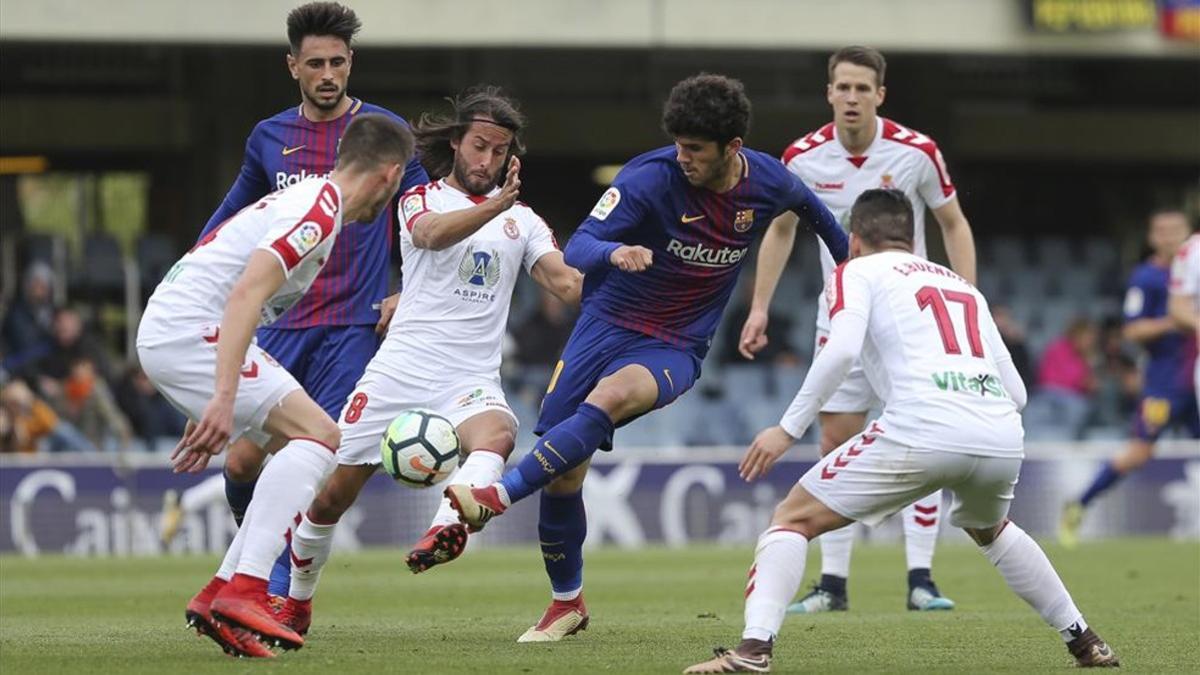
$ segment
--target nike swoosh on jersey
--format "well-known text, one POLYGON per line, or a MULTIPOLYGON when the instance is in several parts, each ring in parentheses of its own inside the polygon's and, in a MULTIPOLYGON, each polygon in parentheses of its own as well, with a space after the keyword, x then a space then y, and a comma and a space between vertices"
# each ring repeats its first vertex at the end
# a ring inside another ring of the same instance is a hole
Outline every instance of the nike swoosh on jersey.
POLYGON ((702 214, 695 216, 688 216, 685 212, 681 217, 681 223, 689 223, 697 221, 705 218, 706 216, 702 214))
POLYGON ((295 147, 289 148, 285 146, 282 150, 282 155, 287 156, 296 152, 306 147, 306 145, 301 145, 295 147))

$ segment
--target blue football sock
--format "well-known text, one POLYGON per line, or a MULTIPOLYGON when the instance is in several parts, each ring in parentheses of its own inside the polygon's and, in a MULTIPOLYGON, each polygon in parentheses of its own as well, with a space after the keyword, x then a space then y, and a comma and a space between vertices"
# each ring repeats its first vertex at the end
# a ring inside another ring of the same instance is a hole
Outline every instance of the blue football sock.
POLYGON ((1123 475, 1116 470, 1111 463, 1106 463, 1103 467, 1097 474, 1092 483, 1083 494, 1080 498, 1080 504, 1086 507, 1093 499, 1116 483, 1123 475))
POLYGON ((503 485, 511 503, 516 503, 587 460, 612 433, 614 428, 613 422, 603 410, 585 402, 580 405, 575 414, 567 418, 546 432, 537 443, 533 451, 522 458, 513 469, 506 472, 500 481, 503 485))
POLYGON ((570 594, 582 588, 583 559, 583 545, 587 532, 587 523, 582 490, 566 495, 550 495, 544 489, 541 493, 538 528, 540 544, 546 570, 551 582, 553 591, 557 594, 570 594))
POLYGON ((236 481, 230 478, 227 471, 224 475, 225 481, 225 491, 226 497, 236 523, 240 527, 246 512, 252 499, 257 479, 246 482, 236 481))
POLYGON ((283 597, 287 597, 290 586, 291 567, 290 562, 290 556, 291 550, 289 542, 275 562, 270 575, 268 589, 268 594, 283 597))

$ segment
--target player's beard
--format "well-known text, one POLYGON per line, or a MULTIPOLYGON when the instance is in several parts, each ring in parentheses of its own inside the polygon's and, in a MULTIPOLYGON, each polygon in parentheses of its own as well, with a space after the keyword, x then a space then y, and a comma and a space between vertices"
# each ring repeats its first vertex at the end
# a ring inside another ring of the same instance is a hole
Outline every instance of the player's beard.
POLYGON ((327 102, 319 97, 320 92, 318 88, 322 85, 318 85, 311 94, 307 91, 303 91, 304 98, 312 105, 316 108, 323 111, 327 111, 335 109, 345 97, 346 93, 345 88, 339 87, 334 98, 327 102))
POLYGON ((483 196, 490 192, 497 184, 498 173, 483 179, 477 174, 470 171, 460 156, 456 154, 455 157, 453 171, 456 180, 470 195, 483 196))

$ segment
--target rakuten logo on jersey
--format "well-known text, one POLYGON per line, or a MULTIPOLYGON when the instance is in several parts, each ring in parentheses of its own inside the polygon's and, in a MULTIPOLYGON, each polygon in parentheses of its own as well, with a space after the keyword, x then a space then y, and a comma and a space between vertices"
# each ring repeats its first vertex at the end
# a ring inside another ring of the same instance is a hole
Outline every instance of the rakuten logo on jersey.
POLYGON ((299 174, 282 172, 282 171, 276 173, 276 190, 280 190, 295 185, 304 180, 312 177, 329 178, 330 172, 320 174, 316 173, 311 173, 302 169, 299 174))
POLYGON ((667 247, 667 251, 675 255, 688 264, 706 267, 719 268, 735 265, 741 261, 749 250, 745 247, 739 248, 724 247, 719 249, 707 247, 702 243, 686 244, 676 239, 671 239, 667 247))

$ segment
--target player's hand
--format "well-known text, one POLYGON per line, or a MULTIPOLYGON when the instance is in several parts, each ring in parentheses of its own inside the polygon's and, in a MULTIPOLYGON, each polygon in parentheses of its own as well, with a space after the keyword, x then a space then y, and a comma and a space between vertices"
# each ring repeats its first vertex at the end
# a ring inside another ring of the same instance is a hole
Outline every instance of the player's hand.
POLYGON ((613 266, 623 271, 636 273, 642 272, 651 267, 653 263, 651 250, 641 246, 622 245, 613 251, 610 256, 610 261, 613 266))
POLYGON ((385 335, 398 305, 400 294, 397 293, 385 298, 380 305, 380 318, 375 327, 375 331, 379 336, 385 335))
POLYGON ((768 322, 768 313, 760 310, 751 310, 743 326, 738 346, 739 351, 743 357, 749 360, 754 360, 756 354, 766 347, 768 340, 766 333, 768 322))
POLYGON ((171 456, 176 472, 196 470, 196 464, 204 465, 208 459, 197 455, 217 455, 223 450, 231 435, 232 430, 234 397, 217 396, 212 399, 206 407, 199 423, 191 426, 190 430, 185 429, 185 434, 171 456))
POLYGON ((519 176, 521 165, 519 158, 514 155, 511 159, 500 192, 495 196, 490 199, 497 204, 501 212, 505 211, 512 207, 515 203, 519 194, 521 183, 519 176))
POLYGON ((745 481, 750 482, 768 473, 775 463, 790 447, 796 440, 781 427, 777 425, 763 430, 755 438, 739 465, 739 474, 745 481))

